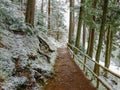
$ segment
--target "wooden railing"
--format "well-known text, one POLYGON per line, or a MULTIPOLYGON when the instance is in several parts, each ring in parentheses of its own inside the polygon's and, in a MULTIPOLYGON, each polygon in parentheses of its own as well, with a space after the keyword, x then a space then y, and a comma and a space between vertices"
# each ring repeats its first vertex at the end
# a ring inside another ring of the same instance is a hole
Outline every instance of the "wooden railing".
POLYGON ((82 64, 83 66, 83 70, 85 73, 87 69, 90 73, 91 71, 91 73, 96 79, 96 87, 99 88, 100 86, 100 82, 102 86, 103 85, 106 89, 104 90, 118 90, 116 89, 115 89, 110 85, 109 84, 105 79, 101 78, 101 76, 96 76, 98 75, 94 73, 93 70, 94 69, 89 68, 88 64, 87 66, 85 59, 86 60, 87 57, 87 61, 88 60, 94 63, 95 64, 96 64, 105 71, 117 78, 120 79, 120 75, 119 75, 116 73, 115 73, 107 68, 103 66, 94 60, 85 53, 74 46, 70 44, 68 44, 68 47, 70 51, 73 56, 74 60, 76 60, 82 64), (74 51, 75 49, 80 53, 82 54, 84 58, 80 58, 80 56, 75 54, 74 51))

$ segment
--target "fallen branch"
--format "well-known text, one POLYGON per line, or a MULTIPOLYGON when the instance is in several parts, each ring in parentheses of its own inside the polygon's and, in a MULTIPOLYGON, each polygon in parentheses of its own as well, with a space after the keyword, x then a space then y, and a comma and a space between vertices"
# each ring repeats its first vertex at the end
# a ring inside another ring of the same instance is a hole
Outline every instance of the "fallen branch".
POLYGON ((42 52, 38 49, 37 48, 37 52, 41 55, 45 56, 47 58, 47 62, 50 63, 50 57, 46 54, 42 52))
POLYGON ((42 47, 42 46, 46 48, 45 49, 48 51, 53 52, 56 50, 52 50, 48 44, 44 39, 37 35, 37 37, 40 43, 39 46, 42 47))

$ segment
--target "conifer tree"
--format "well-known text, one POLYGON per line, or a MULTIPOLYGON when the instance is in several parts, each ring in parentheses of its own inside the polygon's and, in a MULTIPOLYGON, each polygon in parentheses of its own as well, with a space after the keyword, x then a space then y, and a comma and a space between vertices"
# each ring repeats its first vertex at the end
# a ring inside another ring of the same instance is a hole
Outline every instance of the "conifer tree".
POLYGON ((71 45, 72 43, 72 41, 74 33, 74 0, 70 0, 70 15, 69 19, 70 17, 69 22, 69 39, 68 41, 71 45))
MULTIPOLYGON (((79 48, 80 44, 80 42, 81 30, 83 18, 84 12, 84 6, 85 0, 81 0, 80 6, 79 17, 78 23, 77 34, 76 33, 77 37, 76 35, 75 47, 79 48)), ((74 51, 76 55, 78 53, 79 52, 75 49, 74 51)))
MULTIPOLYGON (((108 6, 109 0, 104 0, 103 9, 102 20, 101 24, 99 37, 97 49, 95 60, 99 63, 100 57, 101 52, 102 48, 103 39, 105 31, 106 18, 107 14, 108 6)), ((99 75, 99 65, 95 64, 94 68, 94 72, 98 75, 99 75)))
POLYGON ((35 7, 35 0, 27 0, 27 6, 26 11, 26 15, 25 19, 26 23, 27 23, 34 27, 34 21, 35 7))
POLYGON ((50 14, 51 10, 50 9, 51 4, 50 0, 48 0, 48 30, 50 30, 50 14))

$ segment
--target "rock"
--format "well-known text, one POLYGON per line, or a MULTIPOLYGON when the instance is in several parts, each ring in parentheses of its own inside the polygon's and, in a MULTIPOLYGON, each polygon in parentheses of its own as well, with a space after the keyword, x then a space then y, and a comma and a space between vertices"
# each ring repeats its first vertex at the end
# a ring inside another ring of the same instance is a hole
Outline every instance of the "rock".
POLYGON ((6 47, 5 46, 0 40, 0 48, 6 47))

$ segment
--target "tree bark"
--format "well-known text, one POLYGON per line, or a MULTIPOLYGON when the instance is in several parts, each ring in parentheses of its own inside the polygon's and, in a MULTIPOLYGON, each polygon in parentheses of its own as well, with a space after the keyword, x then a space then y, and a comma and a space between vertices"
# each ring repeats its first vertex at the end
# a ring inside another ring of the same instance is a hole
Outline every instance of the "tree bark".
MULTIPOLYGON (((99 63, 100 56, 102 48, 103 39, 105 31, 105 27, 106 21, 107 12, 109 0, 104 0, 103 11, 102 20, 100 30, 99 38, 97 50, 95 59, 97 59, 95 60, 99 63)), ((95 64, 94 68, 94 72, 99 76, 99 65, 95 64)))
MULTIPOLYGON (((83 6, 85 2, 85 0, 81 0, 81 4, 80 8, 79 17, 78 25, 77 34, 76 38, 75 47, 79 48, 80 44, 80 40, 81 32, 82 23, 83 19, 82 21, 84 13, 84 6, 83 6)), ((74 52, 76 54, 79 52, 75 49, 74 52)))
POLYGON ((85 51, 85 47, 86 35, 86 25, 84 23, 83 28, 83 48, 85 51))
POLYGON ((50 7, 50 0, 48 0, 48 30, 50 30, 50 10, 51 12, 50 7))
MULTIPOLYGON (((93 29, 89 28, 91 29, 89 32, 88 47, 88 48, 87 52, 88 50, 87 54, 92 58, 93 54, 94 43, 94 39, 95 35, 94 36, 95 32, 95 28, 91 28, 93 29)), ((92 8, 93 7, 95 10, 96 6, 97 1, 95 0, 93 2, 92 8)), ((93 20, 95 23, 95 16, 93 14, 93 20)))
POLYGON ((43 0, 41 0, 41 12, 43 16, 43 0))
POLYGON ((26 11, 26 15, 25 19, 26 23, 29 23, 30 15, 30 7, 29 9, 30 5, 30 0, 27 0, 27 4, 26 11))
POLYGON ((74 0, 70 0, 70 13, 69 26, 69 39, 68 41, 71 45, 72 43, 74 32, 74 0))
POLYGON ((30 15, 31 15, 30 18, 31 16, 31 21, 30 22, 34 28, 34 21, 35 9, 35 0, 32 0, 31 5, 32 7, 30 15))
POLYGON ((26 13, 26 18, 25 19, 26 23, 27 23, 34 27, 34 20, 35 8, 35 0, 27 0, 27 4, 26 13))
MULTIPOLYGON (((109 68, 110 63, 110 59, 112 46, 112 35, 113 37, 112 32, 110 29, 110 25, 107 32, 107 39, 106 46, 105 59, 105 67, 108 68, 109 68)), ((107 74, 106 70, 104 76, 107 77, 108 76, 108 72, 107 74)))

